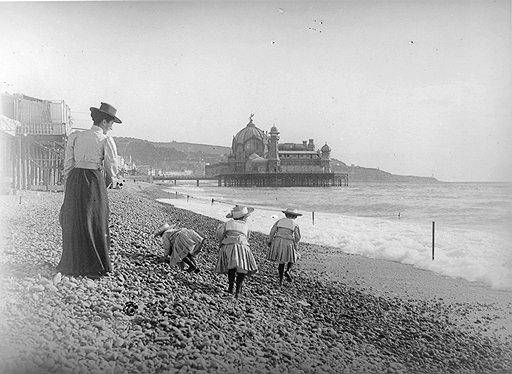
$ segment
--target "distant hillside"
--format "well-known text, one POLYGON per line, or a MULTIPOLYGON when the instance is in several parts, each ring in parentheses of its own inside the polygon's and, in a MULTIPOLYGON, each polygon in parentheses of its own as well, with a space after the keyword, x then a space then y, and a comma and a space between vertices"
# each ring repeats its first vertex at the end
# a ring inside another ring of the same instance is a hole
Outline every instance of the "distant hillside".
POLYGON ((153 142, 136 138, 120 137, 114 137, 118 149, 118 153, 126 159, 131 157, 138 166, 147 165, 155 169, 161 169, 167 171, 178 171, 191 170, 198 175, 203 175, 206 163, 215 163, 223 159, 224 155, 230 153, 230 148, 226 147, 198 144, 178 142, 153 142))
POLYGON ((349 166, 337 159, 332 159, 331 166, 333 172, 338 173, 347 173, 349 177, 349 182, 387 182, 432 183, 440 182, 438 180, 432 177, 407 176, 401 175, 396 175, 383 171, 379 169, 356 166, 349 166))
POLYGON ((180 151, 190 153, 204 155, 218 155, 222 156, 230 153, 231 149, 230 147, 216 146, 199 144, 180 142, 173 141, 165 143, 161 142, 157 142, 153 143, 156 147, 161 148, 173 148, 180 151))
MULTIPOLYGON (((176 171, 191 170, 197 175, 203 175, 206 163, 213 164, 224 160, 231 151, 230 147, 178 142, 153 142, 136 138, 114 137, 120 155, 127 159, 131 156, 137 165, 147 165, 153 168, 168 171, 176 171)), ((410 176, 394 175, 378 169, 346 165, 343 161, 332 159, 332 170, 336 173, 348 173, 350 182, 401 182, 434 183, 439 181, 434 178, 410 176)))

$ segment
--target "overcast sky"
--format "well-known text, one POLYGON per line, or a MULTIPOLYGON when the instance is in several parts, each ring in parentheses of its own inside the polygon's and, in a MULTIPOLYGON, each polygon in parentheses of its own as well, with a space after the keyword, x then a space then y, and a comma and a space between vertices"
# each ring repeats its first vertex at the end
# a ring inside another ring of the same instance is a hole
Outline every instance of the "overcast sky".
POLYGON ((313 138, 318 149, 326 142, 333 148, 332 156, 349 164, 378 168, 395 174, 430 176, 446 181, 512 181, 512 58, 510 1, 435 1, 429 0, 379 1, 252 1, 158 2, 0 2, 0 89, 9 93, 21 93, 42 99, 63 100, 70 106, 76 127, 90 127, 89 107, 105 101, 115 105, 124 124, 113 127, 112 136, 127 136, 156 141, 176 141, 229 146, 233 136, 248 123, 249 115, 255 112, 254 123, 264 131, 276 125, 281 134, 281 142, 298 142, 313 138))

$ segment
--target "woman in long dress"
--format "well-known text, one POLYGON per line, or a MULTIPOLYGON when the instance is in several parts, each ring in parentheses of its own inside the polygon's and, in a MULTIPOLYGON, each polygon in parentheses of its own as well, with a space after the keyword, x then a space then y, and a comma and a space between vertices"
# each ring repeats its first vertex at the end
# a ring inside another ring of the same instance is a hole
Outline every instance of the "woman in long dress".
POLYGON ((102 102, 99 108, 90 107, 93 124, 90 129, 83 131, 76 131, 70 134, 66 146, 64 168, 64 178, 65 192, 59 218, 62 231, 63 251, 57 269, 64 274, 88 276, 94 278, 101 276, 112 270, 109 254, 110 245, 109 220, 109 205, 105 177, 115 179, 117 175, 117 155, 114 141, 106 135, 112 128, 113 123, 121 123, 120 119, 116 117, 117 110, 109 104, 102 102))
POLYGON ((246 276, 257 272, 258 268, 249 244, 250 231, 246 219, 254 209, 243 206, 235 206, 225 218, 232 218, 226 222, 219 225, 216 231, 216 237, 219 243, 220 248, 215 270, 218 273, 228 275, 228 287, 227 292, 232 294, 235 282, 236 281, 235 297, 237 298, 241 292, 243 283, 246 276))
POLYGON ((269 250, 267 257, 268 260, 278 263, 279 285, 282 285, 283 276, 286 276, 287 280, 291 282, 293 279, 290 271, 298 258, 298 247, 301 237, 299 225, 294 220, 299 216, 303 216, 295 209, 288 209, 284 211, 285 217, 277 220, 271 229, 268 242, 269 250), (287 263, 287 270, 284 269, 287 263))

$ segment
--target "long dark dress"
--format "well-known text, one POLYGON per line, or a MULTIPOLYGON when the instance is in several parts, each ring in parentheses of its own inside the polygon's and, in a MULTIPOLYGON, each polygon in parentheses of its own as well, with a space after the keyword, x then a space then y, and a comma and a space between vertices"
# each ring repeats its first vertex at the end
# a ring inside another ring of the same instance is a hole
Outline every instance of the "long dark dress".
POLYGON ((69 174, 66 181, 65 195, 59 218, 62 229, 63 249, 62 256, 57 268, 62 274, 77 275, 93 275, 104 274, 112 270, 109 254, 110 242, 110 236, 108 223, 109 217, 109 208, 107 191, 102 171, 98 170, 75 168, 69 174))

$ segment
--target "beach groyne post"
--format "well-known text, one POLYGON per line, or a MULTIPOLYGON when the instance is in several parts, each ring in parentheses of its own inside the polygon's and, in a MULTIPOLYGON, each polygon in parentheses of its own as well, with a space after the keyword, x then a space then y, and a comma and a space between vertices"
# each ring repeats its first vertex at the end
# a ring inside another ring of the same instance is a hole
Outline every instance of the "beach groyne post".
POLYGON ((314 226, 315 220, 315 213, 313 210, 312 215, 312 223, 314 226))
POLYGON ((432 221, 432 260, 434 260, 435 241, 435 221, 432 221))

